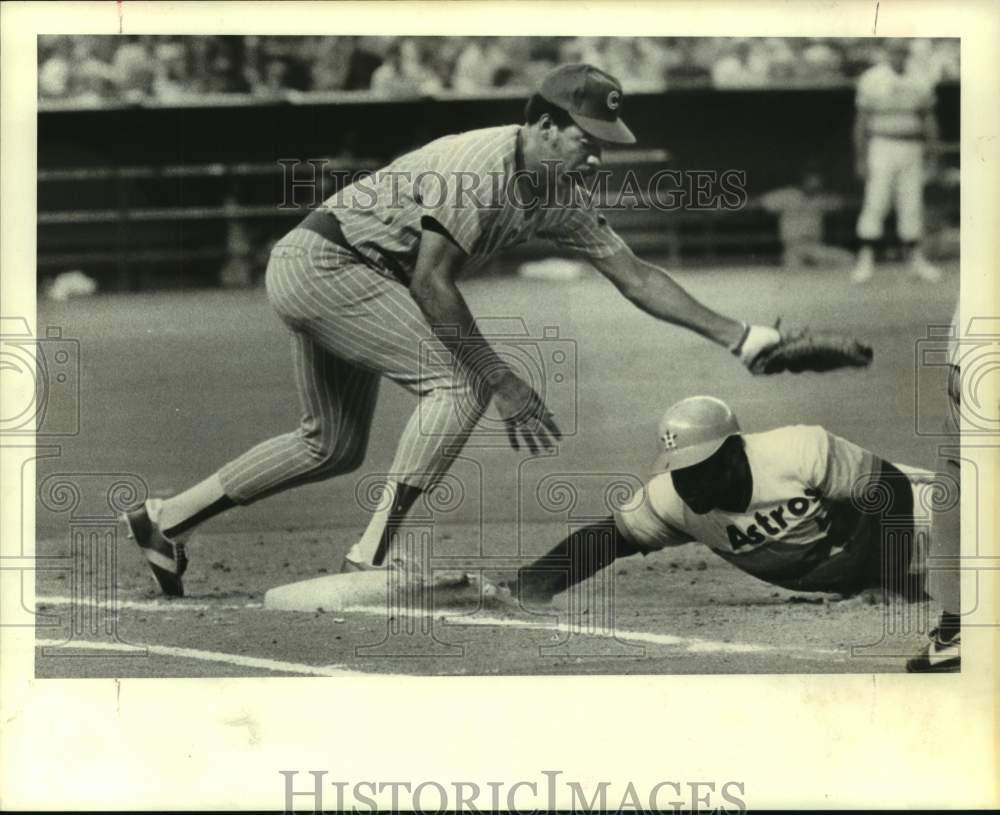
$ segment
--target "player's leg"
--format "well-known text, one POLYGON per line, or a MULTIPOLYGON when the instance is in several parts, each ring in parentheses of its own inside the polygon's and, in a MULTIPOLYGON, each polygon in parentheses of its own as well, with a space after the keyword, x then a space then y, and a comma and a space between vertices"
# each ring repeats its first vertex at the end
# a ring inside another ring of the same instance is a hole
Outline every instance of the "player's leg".
POLYGON ((325 316, 352 311, 351 292, 316 284, 324 276, 341 280, 357 262, 353 256, 332 246, 313 234, 297 229, 276 246, 267 269, 268 298, 292 332, 292 367, 302 412, 297 429, 264 441, 225 466, 207 480, 163 504, 162 529, 182 533, 228 505, 253 503, 261 498, 298 485, 352 471, 361 465, 367 447, 371 420, 379 383, 379 373, 359 362, 353 348, 346 348, 337 341, 337 332, 347 330, 335 323, 331 328, 325 316))
POLYGON ((883 597, 894 596, 916 601, 924 597, 920 579, 910 575, 910 566, 914 548, 913 493, 910 479, 890 462, 879 460, 876 472, 864 490, 865 503, 872 506, 864 510, 866 521, 861 528, 846 538, 837 537, 837 552, 820 562, 806 574, 790 580, 772 581, 790 590, 834 593, 850 597, 866 590, 877 590, 883 597))
MULTIPOLYGON (((321 343, 298 311, 297 304, 308 302, 301 292, 300 280, 314 276, 313 238, 299 230, 279 242, 272 254, 267 271, 268 293, 271 301, 293 332, 293 367, 303 413, 297 430, 265 441, 197 484, 164 501, 153 499, 126 516, 131 536, 135 538, 165 594, 182 595, 181 577, 187 565, 183 539, 200 523, 238 504, 247 504, 284 489, 357 469, 364 457, 379 379, 377 373, 340 357, 321 343)), ((324 257, 327 266, 354 262, 353 257, 324 257)))
POLYGON ((804 266, 809 265, 810 262, 806 245, 799 242, 786 244, 783 253, 783 266, 786 271, 792 272, 800 270, 804 266))
POLYGON ((378 507, 360 540, 346 554, 345 569, 380 567, 393 558, 387 555, 392 540, 416 500, 436 485, 448 470, 488 405, 488 394, 473 385, 462 368, 453 363, 451 353, 436 336, 409 292, 396 282, 369 273, 364 285, 365 324, 377 326, 381 335, 376 343, 363 336, 358 338, 366 347, 354 349, 371 365, 418 396, 418 403, 400 438, 378 507))
POLYGON ((916 278, 930 282, 938 282, 941 277, 940 271, 926 260, 922 252, 921 243, 923 231, 924 150, 919 142, 899 146, 903 152, 895 191, 896 195, 895 206, 899 236, 903 246, 910 273, 916 278))
MULTIPOLYGON (((451 354, 437 338, 405 286, 377 274, 340 247, 328 243, 314 244, 318 238, 308 234, 302 239, 311 253, 306 274, 291 265, 289 273, 269 276, 272 299, 282 316, 328 351, 327 356, 370 379, 370 398, 349 399, 364 415, 348 414, 349 427, 363 427, 365 444, 375 396, 376 375, 388 376, 419 396, 418 405, 401 437, 380 504, 359 544, 348 553, 346 564, 361 568, 382 565, 389 539, 419 496, 434 486, 447 470, 487 406, 483 394, 473 388, 461 369, 451 364, 451 354)), ((293 471, 292 452, 282 440, 271 440, 249 454, 254 462, 263 455, 268 459, 254 472, 247 473, 227 491, 242 497, 242 484, 257 497, 312 478, 309 473, 293 471), (272 485, 266 482, 276 467, 286 479, 272 485)), ((364 394, 366 386, 353 380, 337 383, 329 399, 339 394, 364 394)), ((322 455, 323 439, 318 441, 322 455)))
POLYGON ((609 516, 605 520, 574 531, 546 554, 518 570, 516 581, 510 587, 512 594, 524 601, 548 601, 554 596, 587 579, 619 558, 638 553, 642 551, 618 531, 613 517, 609 516))
POLYGON ((422 395, 399 440, 379 508, 373 515, 361 539, 349 552, 347 558, 350 564, 381 566, 385 563, 394 538, 411 507, 420 496, 433 488, 448 470, 487 406, 487 402, 474 389, 459 371, 447 381, 439 382, 428 392, 422 395))
POLYGON ((389 552, 399 529, 416 500, 435 486, 448 470, 488 404, 462 376, 455 376, 452 381, 437 384, 421 397, 400 438, 379 504, 361 538, 348 552, 345 561, 345 569, 380 567, 393 559, 389 552))
POLYGON ((938 469, 943 496, 937 501, 938 509, 933 512, 929 552, 928 591, 941 607, 940 619, 923 650, 907 662, 907 670, 911 672, 946 672, 960 670, 961 621, 960 616, 960 572, 957 566, 961 551, 960 522, 960 464, 958 456, 960 442, 958 409, 959 401, 959 376, 955 368, 950 379, 951 409, 945 423, 949 446, 942 449, 938 459, 938 469))
POLYGON ((874 246, 882 236, 884 220, 888 213, 890 205, 894 171, 892 161, 891 144, 879 139, 870 139, 868 147, 868 174, 865 185, 863 206, 858 219, 856 229, 861 245, 852 274, 852 280, 860 284, 872 278, 874 267, 874 246))
POLYGON ((293 431, 262 442, 199 483, 164 501, 153 499, 129 516, 131 528, 164 592, 176 595, 184 593, 180 581, 187 564, 184 541, 197 525, 234 506, 251 504, 261 498, 302 484, 353 471, 362 463, 367 447, 370 424, 379 385, 379 375, 331 355, 307 335, 296 331, 293 336, 293 359, 302 412, 301 424, 293 431), (154 539, 160 546, 143 544, 154 539))
MULTIPOLYGON (((396 281, 380 275, 358 261, 353 254, 305 230, 297 230, 291 234, 301 252, 290 253, 288 263, 277 265, 268 277, 269 295, 285 321, 305 332, 334 357, 361 369, 390 377, 419 396, 418 406, 401 437, 382 499, 361 541, 348 554, 348 560, 361 568, 380 565, 393 530, 400 524, 418 497, 439 482, 486 408, 487 400, 451 362, 451 354, 436 336, 407 289, 396 281)), ((257 477, 248 488, 266 493, 274 490, 257 477)), ((277 463, 290 451, 279 446, 277 463)), ((356 385, 350 384, 341 390, 350 394, 356 385)), ((364 407, 368 421, 372 412, 370 404, 364 407)))
POLYGON ((302 412, 299 426, 294 430, 262 442, 221 469, 218 478, 227 497, 238 504, 247 505, 278 492, 356 470, 361 464, 367 449, 371 422, 379 386, 379 375, 331 353, 309 334, 297 330, 293 334, 293 366, 302 412))

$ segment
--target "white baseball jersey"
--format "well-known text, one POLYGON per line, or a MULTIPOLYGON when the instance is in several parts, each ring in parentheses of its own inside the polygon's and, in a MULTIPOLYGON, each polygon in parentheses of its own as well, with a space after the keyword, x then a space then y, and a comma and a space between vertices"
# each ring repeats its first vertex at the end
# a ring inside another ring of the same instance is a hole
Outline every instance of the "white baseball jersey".
POLYGON ((872 476, 877 458, 872 453, 817 426, 787 426, 766 432, 742 435, 753 479, 752 497, 745 512, 712 511, 703 515, 695 514, 676 494, 669 471, 653 476, 614 517, 619 531, 643 549, 651 550, 698 541, 743 570, 771 582, 800 577, 840 551, 869 520, 851 504, 851 494, 857 483, 872 476))
POLYGON ((922 116, 935 106, 934 85, 924 76, 908 71, 901 75, 897 73, 887 64, 879 64, 870 68, 861 75, 857 84, 856 108, 868 114, 868 135, 893 138, 915 138, 923 135, 922 116))

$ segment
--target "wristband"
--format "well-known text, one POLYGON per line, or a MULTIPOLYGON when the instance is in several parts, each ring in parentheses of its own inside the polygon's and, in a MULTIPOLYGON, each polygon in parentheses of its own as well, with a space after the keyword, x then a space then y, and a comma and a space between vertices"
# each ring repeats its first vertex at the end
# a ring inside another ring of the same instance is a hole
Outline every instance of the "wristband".
POLYGON ((749 335, 751 326, 747 323, 741 323, 743 327, 741 334, 737 342, 727 348, 733 355, 739 355, 741 349, 746 340, 749 335))

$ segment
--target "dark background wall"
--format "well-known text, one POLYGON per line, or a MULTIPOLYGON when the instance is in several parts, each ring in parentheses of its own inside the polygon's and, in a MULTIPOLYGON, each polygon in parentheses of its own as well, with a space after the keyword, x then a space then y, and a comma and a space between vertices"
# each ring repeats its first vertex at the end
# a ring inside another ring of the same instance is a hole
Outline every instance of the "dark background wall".
MULTIPOLYGON (((123 108, 88 111, 42 111, 38 118, 38 169, 145 167, 239 162, 273 164, 282 158, 354 157, 363 170, 370 160, 383 161, 437 136, 466 129, 521 121, 522 99, 373 101, 369 98, 330 105, 257 105, 250 107, 123 108)), ((775 187, 796 181, 806 163, 818 164, 830 188, 855 197, 861 192, 852 170, 853 87, 845 86, 825 89, 738 91, 695 89, 629 97, 623 114, 639 139, 638 147, 668 151, 667 168, 683 170, 745 170, 750 199, 775 187)), ((107 180, 42 182, 39 187, 39 212, 126 207, 218 207, 227 199, 258 206, 277 206, 284 194, 280 172, 272 175, 151 178, 112 183, 107 180)), ((161 276, 202 277, 219 262, 206 247, 217 247, 222 258, 227 240, 226 223, 218 218, 129 225, 123 237, 121 224, 42 224, 39 228, 39 253, 69 258, 74 251, 91 251, 126 242, 172 247, 179 259, 187 248, 205 253, 203 260, 167 260, 161 276)), ((959 141, 959 86, 939 85, 937 113, 943 141, 959 141)), ((286 217, 256 218, 247 230, 260 241, 294 223, 286 217)), ((834 240, 848 240, 853 213, 847 211, 834 225, 834 240)), ((93 261, 89 270, 102 275, 115 264, 93 261)), ((40 273, 59 271, 59 264, 40 262, 40 273)), ((618 225, 627 232, 629 219, 619 217, 618 225)))

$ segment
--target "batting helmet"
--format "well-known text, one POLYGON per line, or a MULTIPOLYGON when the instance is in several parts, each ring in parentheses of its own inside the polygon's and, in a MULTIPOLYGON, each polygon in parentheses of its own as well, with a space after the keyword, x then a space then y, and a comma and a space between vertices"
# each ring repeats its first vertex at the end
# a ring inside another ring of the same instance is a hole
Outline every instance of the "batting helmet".
POLYGON ((658 433, 660 452, 654 465, 657 471, 682 469, 703 462, 715 453, 729 437, 740 434, 740 427, 732 410, 721 400, 708 396, 694 396, 680 401, 668 408, 659 422, 658 433))

